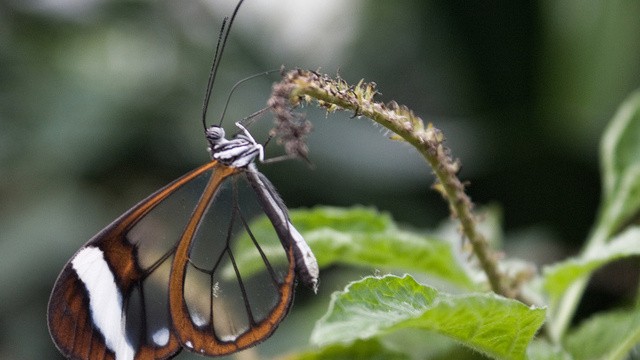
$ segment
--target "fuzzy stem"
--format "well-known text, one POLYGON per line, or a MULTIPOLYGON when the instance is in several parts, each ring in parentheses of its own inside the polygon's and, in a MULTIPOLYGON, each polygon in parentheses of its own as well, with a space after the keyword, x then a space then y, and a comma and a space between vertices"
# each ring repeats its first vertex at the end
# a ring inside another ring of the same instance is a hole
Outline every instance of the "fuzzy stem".
POLYGON ((280 120, 280 115, 286 117, 289 107, 299 105, 301 101, 310 102, 315 101, 330 112, 338 110, 352 111, 354 116, 364 116, 371 119, 392 131, 395 139, 403 139, 417 149, 431 167, 437 179, 434 189, 440 192, 448 202, 452 216, 457 218, 460 222, 462 232, 472 245, 473 251, 486 275, 493 292, 513 299, 517 294, 504 274, 499 270, 496 256, 490 249, 487 241, 477 228, 477 221, 472 209, 472 202, 465 192, 464 186, 457 176, 460 165, 449 156, 449 149, 443 145, 444 137, 441 132, 430 124, 425 127, 423 121, 405 106, 393 102, 386 104, 374 101, 373 97, 377 94, 374 83, 365 83, 361 81, 356 85, 350 85, 340 78, 333 79, 315 72, 302 70, 293 70, 283 75, 283 81, 275 85, 269 104, 279 120, 278 128, 287 128, 286 120, 280 120))

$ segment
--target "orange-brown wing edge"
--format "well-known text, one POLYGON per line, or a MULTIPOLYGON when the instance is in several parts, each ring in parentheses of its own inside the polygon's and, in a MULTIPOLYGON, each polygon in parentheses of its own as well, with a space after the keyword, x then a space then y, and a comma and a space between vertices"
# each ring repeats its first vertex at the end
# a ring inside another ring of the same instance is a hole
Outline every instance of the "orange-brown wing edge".
MULTIPOLYGON (((135 255, 135 248, 127 242, 124 236, 128 230, 158 204, 184 185, 203 173, 212 169, 218 165, 217 161, 212 161, 190 172, 149 196, 110 224, 82 247, 66 265, 58 277, 50 297, 48 308, 48 324, 50 333, 56 346, 63 355, 70 359, 85 360, 100 360, 115 359, 116 351, 106 344, 122 349, 121 345, 114 345, 114 340, 110 338, 109 331, 100 328, 96 323, 99 315, 93 316, 90 286, 91 270, 86 270, 79 274, 83 257, 90 253, 102 253, 102 260, 109 266, 98 275, 109 276, 109 271, 119 292, 116 296, 122 300, 123 296, 143 275, 136 262, 135 255)), ((157 360, 171 358, 182 349, 174 331, 170 331, 169 340, 161 347, 141 342, 139 348, 134 350, 134 358, 144 360, 157 360)), ((94 266, 89 262, 89 267, 94 266)))
POLYGON ((286 249, 289 262, 289 267, 286 275, 278 289, 279 299, 267 317, 249 327, 249 329, 231 341, 223 341, 217 338, 211 326, 197 326, 192 320, 185 300, 184 287, 187 266, 189 259, 189 250, 199 223, 206 211, 207 207, 223 180, 239 171, 235 168, 221 165, 210 180, 196 209, 185 231, 176 251, 171 273, 170 288, 170 310, 175 330, 181 343, 189 350, 202 355, 213 356, 227 355, 255 345, 268 338, 275 330, 288 311, 292 302, 295 277, 295 263, 293 246, 286 249))

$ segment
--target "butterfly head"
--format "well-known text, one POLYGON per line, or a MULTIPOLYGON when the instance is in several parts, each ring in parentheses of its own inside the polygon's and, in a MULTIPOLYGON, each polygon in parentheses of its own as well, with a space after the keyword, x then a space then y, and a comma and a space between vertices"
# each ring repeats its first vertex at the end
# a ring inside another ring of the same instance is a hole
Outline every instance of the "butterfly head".
POLYGON ((212 125, 206 129, 205 134, 207 140, 212 147, 221 143, 224 142, 225 138, 225 133, 224 129, 220 126, 216 125, 212 125))
POLYGON ((206 129, 205 135, 209 144, 209 149, 212 159, 217 160, 226 165, 239 168, 243 168, 247 166, 257 158, 262 162, 264 158, 262 145, 257 143, 244 127, 240 123, 235 124, 242 130, 230 140, 225 138, 225 131, 221 126, 214 125, 206 129))

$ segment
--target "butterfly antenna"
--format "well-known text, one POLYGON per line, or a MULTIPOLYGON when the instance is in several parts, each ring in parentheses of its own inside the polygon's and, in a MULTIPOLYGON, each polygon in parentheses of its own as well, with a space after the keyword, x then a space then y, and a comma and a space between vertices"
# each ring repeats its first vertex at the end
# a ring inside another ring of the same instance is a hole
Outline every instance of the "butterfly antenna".
POLYGON ((230 91, 223 109, 220 120, 219 125, 221 125, 223 121, 229 104, 232 96, 235 91, 240 85, 249 80, 253 79, 257 77, 264 76, 280 71, 280 69, 274 69, 272 70, 271 70, 256 74, 252 75, 240 80, 236 83, 234 85, 230 91))
POLYGON ((202 117, 202 122, 205 132, 207 128, 206 121, 206 116, 209 103, 211 96, 214 83, 226 44, 231 28, 240 7, 244 0, 240 0, 236 6, 230 19, 227 17, 224 18, 219 35, 208 80, 207 87, 203 104, 202 117))

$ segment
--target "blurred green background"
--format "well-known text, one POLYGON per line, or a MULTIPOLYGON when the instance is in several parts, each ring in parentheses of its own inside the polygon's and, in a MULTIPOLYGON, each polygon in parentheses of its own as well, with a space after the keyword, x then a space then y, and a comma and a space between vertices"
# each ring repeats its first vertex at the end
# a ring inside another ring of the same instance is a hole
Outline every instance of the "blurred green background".
MULTIPOLYGON (((502 206, 508 241, 507 252, 545 263, 577 251, 594 218, 599 198, 598 145, 602 130, 620 102, 640 84, 640 2, 624 0, 577 1, 436 1, 247 0, 234 27, 221 68, 210 110, 210 122, 215 122, 232 83, 249 75, 280 67, 318 69, 355 83, 362 78, 378 83, 382 100, 403 103, 444 131, 454 155, 462 161, 461 178, 470 181, 469 193, 478 205, 496 203, 502 206)), ((0 359, 60 359, 49 338, 46 323, 46 303, 55 278, 69 257, 90 237, 144 196, 209 159, 199 119, 208 70, 221 19, 232 11, 234 0, 172 1, 36 0, 0 0, 0 359)), ((321 110, 303 109, 316 128, 309 142, 312 168, 298 160, 259 166, 277 187, 290 208, 324 205, 370 205, 389 212, 401 223, 424 230, 447 218, 447 207, 431 188, 430 170, 408 145, 385 140, 386 132, 365 120, 348 119, 351 114, 325 115, 321 110)), ((325 281, 317 298, 303 292, 278 333, 257 350, 271 353, 304 347, 310 330, 334 290, 343 287, 345 280, 325 281), (305 305, 312 310, 295 310, 305 305)), ((234 121, 264 106, 277 75, 248 81, 233 96, 225 124, 230 130, 234 121)), ((599 299, 623 298, 626 285, 637 283, 636 266, 625 266, 616 281, 593 282, 583 313, 607 305, 599 299)), ((267 116, 251 129, 263 141, 272 121, 267 116)), ((271 157, 282 153, 275 142, 267 148, 271 157)), ((371 273, 370 269, 356 269, 351 279, 371 273)))

